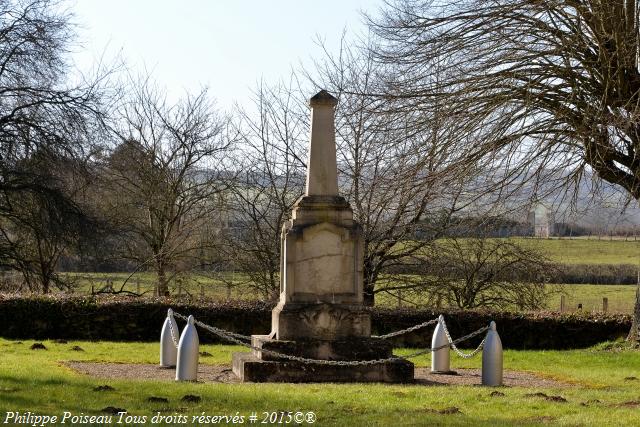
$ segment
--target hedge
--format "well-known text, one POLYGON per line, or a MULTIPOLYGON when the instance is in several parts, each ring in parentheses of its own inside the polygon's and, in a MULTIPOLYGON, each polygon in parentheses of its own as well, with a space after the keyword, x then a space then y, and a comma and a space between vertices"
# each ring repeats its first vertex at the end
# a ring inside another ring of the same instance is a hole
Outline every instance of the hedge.
POLYGON ((625 264, 616 265, 598 264, 566 264, 557 266, 559 273, 554 277, 549 278, 552 283, 583 284, 628 284, 635 285, 637 282, 637 265, 625 264))
MULTIPOLYGON (((129 341, 159 341, 160 330, 169 307, 182 314, 191 314, 205 323, 243 334, 266 334, 271 330, 271 304, 257 302, 192 302, 174 299, 143 299, 123 297, 29 297, 14 295, 0 295, 0 336, 11 339, 51 339, 129 341)), ((631 316, 582 313, 561 314, 552 312, 518 313, 479 311, 451 311, 442 313, 428 310, 392 309, 373 308, 372 313, 372 332, 379 335, 406 328, 444 314, 451 334, 455 338, 486 325, 492 320, 496 321, 504 347, 514 349, 560 349, 583 348, 605 341, 625 337, 631 325, 631 316)), ((426 328, 393 339, 395 345, 420 348, 429 345, 433 328, 426 328)), ((201 342, 221 342, 206 331, 200 331, 201 342)), ((476 345, 482 338, 478 337, 467 345, 476 345)), ((185 322, 179 321, 181 327, 185 322)))

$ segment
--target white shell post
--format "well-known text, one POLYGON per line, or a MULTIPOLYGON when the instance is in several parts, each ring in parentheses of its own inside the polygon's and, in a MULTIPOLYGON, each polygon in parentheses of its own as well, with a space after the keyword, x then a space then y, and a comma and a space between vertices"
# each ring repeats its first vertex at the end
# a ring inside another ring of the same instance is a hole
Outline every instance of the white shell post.
POLYGON ((440 315, 438 319, 438 322, 432 337, 431 348, 433 349, 439 347, 446 346, 437 350, 431 350, 431 372, 438 373, 450 373, 450 356, 449 341, 445 333, 444 316, 440 315))
POLYGON ((160 340, 160 366, 167 368, 175 367, 177 359, 177 340, 179 336, 179 330, 173 314, 172 309, 168 309, 166 318, 162 328, 160 340))
POLYGON ((495 322, 491 321, 489 329, 486 336, 482 356, 482 385, 489 386, 501 386, 503 383, 503 352, 501 340, 497 332, 495 322))
POLYGON ((178 349, 176 371, 176 381, 197 381, 197 376, 199 353, 199 339, 197 331, 194 324, 195 320, 191 314, 188 318, 187 324, 183 331, 178 345, 178 349))

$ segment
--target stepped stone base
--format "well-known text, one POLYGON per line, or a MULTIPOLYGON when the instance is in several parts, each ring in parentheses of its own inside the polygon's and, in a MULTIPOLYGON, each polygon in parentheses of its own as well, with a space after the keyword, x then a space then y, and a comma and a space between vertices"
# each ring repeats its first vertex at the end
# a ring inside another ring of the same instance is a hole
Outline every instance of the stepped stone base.
MULTIPOLYGON (((347 366, 316 364, 310 364, 283 359, 259 350, 254 350, 250 353, 233 353, 233 372, 242 382, 370 382, 403 383, 412 382, 414 378, 414 364, 403 359, 368 365, 347 366)), ((353 338, 338 340, 302 340, 290 341, 274 340, 268 336, 252 336, 252 345, 259 348, 302 357, 325 360, 373 360, 391 357, 391 345, 384 341, 372 338, 353 338)))
POLYGON ((403 383, 412 382, 414 378, 414 365, 410 362, 402 360, 371 365, 347 366, 308 364, 291 361, 270 361, 260 360, 250 353, 233 353, 233 373, 243 382, 370 382, 403 383))

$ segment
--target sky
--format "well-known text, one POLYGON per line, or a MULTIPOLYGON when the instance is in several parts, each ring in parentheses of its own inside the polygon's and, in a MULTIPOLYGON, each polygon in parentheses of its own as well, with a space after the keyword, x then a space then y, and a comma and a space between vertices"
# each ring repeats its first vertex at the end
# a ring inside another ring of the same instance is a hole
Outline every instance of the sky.
POLYGON ((229 109, 235 100, 241 104, 250 100, 250 92, 261 79, 267 83, 288 78, 292 69, 302 65, 311 66, 313 57, 319 58, 322 54, 316 40, 322 39, 330 51, 337 53, 344 28, 350 39, 367 32, 360 11, 375 13, 382 4, 382 0, 165 0, 71 0, 70 9, 75 15, 74 21, 78 26, 79 43, 74 50, 74 60, 81 71, 88 70, 103 57, 107 62, 118 56, 125 60, 129 72, 133 75, 150 72, 159 83, 167 88, 171 96, 178 96, 186 90, 195 92, 206 85, 222 109, 229 109))

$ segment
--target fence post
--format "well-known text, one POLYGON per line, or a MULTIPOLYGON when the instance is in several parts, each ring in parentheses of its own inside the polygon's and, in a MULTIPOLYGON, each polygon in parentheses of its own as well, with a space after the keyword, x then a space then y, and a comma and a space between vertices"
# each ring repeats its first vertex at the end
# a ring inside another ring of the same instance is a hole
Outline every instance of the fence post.
POLYGON ((136 292, 139 296, 141 294, 141 290, 140 281, 139 279, 136 279, 136 292))
POLYGON ((603 302, 602 300, 603 308, 603 313, 607 313, 608 311, 608 299, 607 297, 603 297, 603 302))
POLYGON ((186 326, 182 332, 178 346, 176 372, 176 381, 197 381, 197 376, 199 353, 199 339, 197 331, 194 324, 195 322, 194 316, 190 315, 186 326))
POLYGON ((402 291, 400 288, 397 292, 397 307, 400 308, 402 307, 402 291))
POLYGON ((226 299, 227 301, 231 300, 231 286, 232 285, 228 284, 226 286, 226 299))
POLYGON ((444 329, 444 316, 440 314, 436 328, 434 330, 431 343, 431 349, 438 348, 440 349, 431 351, 431 372, 438 373, 450 373, 450 357, 449 342, 444 329))
POLYGON ((560 304, 560 311, 561 313, 565 312, 566 308, 566 299, 565 295, 561 295, 560 304))
POLYGON ((168 368, 176 366, 177 354, 177 342, 179 335, 179 330, 176 322, 174 318, 172 309, 168 309, 166 318, 161 331, 160 348, 160 366, 168 368))
POLYGON ((498 334, 495 322, 491 321, 489 329, 486 336, 482 356, 482 368, 481 372, 482 378, 481 384, 487 386, 501 386, 503 382, 503 352, 501 340, 498 334))
POLYGON ((204 286, 202 283, 200 286, 200 298, 203 299, 205 298, 204 286))

